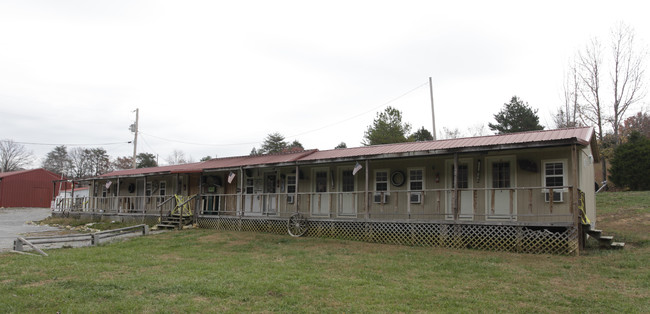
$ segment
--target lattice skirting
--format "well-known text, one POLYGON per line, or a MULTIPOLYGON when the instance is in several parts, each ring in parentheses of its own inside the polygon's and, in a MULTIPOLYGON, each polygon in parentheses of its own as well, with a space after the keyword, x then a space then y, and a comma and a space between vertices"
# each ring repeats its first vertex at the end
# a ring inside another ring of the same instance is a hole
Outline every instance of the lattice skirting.
MULTIPOLYGON (((454 224, 448 223, 359 221, 309 220, 308 222, 308 230, 304 236, 332 238, 370 242, 416 246, 429 246, 455 248, 468 248, 488 250, 543 254, 577 254, 579 240, 577 227, 556 228, 552 231, 543 228, 514 225, 454 224)), ((216 229, 220 230, 265 232, 280 234, 287 234, 287 220, 278 218, 228 217, 199 217, 198 222, 199 227, 216 229)))

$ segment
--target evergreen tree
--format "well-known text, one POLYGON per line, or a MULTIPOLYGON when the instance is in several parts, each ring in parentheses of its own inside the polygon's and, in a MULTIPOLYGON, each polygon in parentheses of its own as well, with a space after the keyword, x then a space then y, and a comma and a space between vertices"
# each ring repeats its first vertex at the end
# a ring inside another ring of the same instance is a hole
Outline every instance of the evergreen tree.
POLYGON ((612 182, 618 186, 630 188, 632 190, 650 190, 650 139, 643 136, 638 132, 632 132, 628 137, 627 142, 619 145, 614 151, 614 155, 611 161, 610 175, 609 177, 612 182))
POLYGON ((261 154, 278 153, 283 152, 287 148, 288 144, 284 141, 285 137, 276 131, 275 133, 268 134, 263 143, 261 148, 256 152, 261 154))
POLYGON ((409 136, 409 141, 429 141, 433 140, 433 136, 430 131, 429 131, 423 127, 419 129, 414 133, 409 136))
POLYGON ((513 96, 509 103, 505 103, 503 109, 498 113, 493 116, 496 121, 496 124, 489 123, 488 125, 490 129, 498 134, 521 132, 527 131, 542 130, 545 128, 539 124, 539 118, 537 115, 537 110, 533 110, 528 104, 524 102, 516 96, 513 96))
POLYGON ((70 173, 71 163, 67 150, 66 146, 62 145, 56 147, 51 151, 47 153, 46 158, 42 163, 42 167, 47 170, 54 172, 54 173, 66 175, 70 173))
POLYGON ((136 155, 136 167, 139 168, 157 167, 158 166, 157 159, 155 155, 151 153, 140 153, 136 155))
POLYGON ((372 124, 366 129, 362 143, 364 145, 373 145, 394 143, 407 142, 408 140, 407 135, 411 129, 411 125, 407 123, 402 123, 402 114, 399 110, 389 106, 382 112, 378 113, 372 124))

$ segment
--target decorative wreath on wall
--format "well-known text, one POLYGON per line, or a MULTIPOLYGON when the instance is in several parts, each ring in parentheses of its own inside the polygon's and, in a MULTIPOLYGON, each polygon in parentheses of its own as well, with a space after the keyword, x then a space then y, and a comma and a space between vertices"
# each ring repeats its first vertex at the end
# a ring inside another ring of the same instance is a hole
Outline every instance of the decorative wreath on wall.
POLYGON ((391 182, 393 186, 398 187, 402 186, 404 184, 405 180, 405 176, 404 172, 400 171, 394 171, 391 176, 391 182))

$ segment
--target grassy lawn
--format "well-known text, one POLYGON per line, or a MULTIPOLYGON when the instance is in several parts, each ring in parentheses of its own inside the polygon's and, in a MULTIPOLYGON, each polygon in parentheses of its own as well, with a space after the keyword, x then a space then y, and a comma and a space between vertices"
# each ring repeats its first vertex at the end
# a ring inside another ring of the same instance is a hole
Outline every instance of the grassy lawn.
POLYGON ((606 193, 598 196, 600 212, 598 227, 628 242, 628 248, 620 251, 603 251, 592 249, 577 257, 397 246, 325 239, 303 238, 258 233, 191 230, 170 232, 97 247, 49 250, 50 257, 25 256, 7 253, 0 255, 0 312, 91 312, 321 312, 451 312, 464 311, 497 312, 650 312, 650 251, 649 238, 650 192, 638 193, 606 193))

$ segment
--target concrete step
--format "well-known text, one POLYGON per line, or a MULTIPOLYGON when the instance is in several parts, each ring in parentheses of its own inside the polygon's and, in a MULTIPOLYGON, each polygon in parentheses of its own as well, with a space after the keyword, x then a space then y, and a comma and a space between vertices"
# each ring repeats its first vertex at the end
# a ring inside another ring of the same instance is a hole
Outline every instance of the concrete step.
POLYGON ((625 245, 625 243, 621 242, 612 242, 610 245, 611 248, 614 249, 623 249, 625 245))
POLYGON ((610 241, 610 243, 613 239, 613 236, 602 236, 602 235, 596 239, 600 240, 598 241, 604 241, 602 242, 610 241))
POLYGON ((591 236, 595 237, 599 237, 602 233, 602 230, 593 229, 589 229, 585 232, 591 236))

